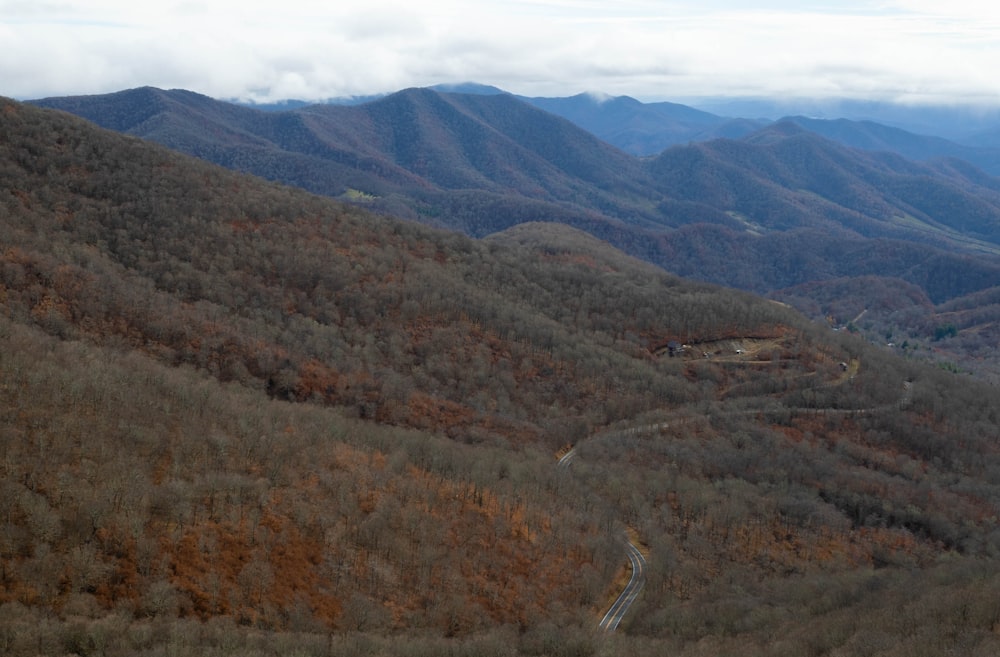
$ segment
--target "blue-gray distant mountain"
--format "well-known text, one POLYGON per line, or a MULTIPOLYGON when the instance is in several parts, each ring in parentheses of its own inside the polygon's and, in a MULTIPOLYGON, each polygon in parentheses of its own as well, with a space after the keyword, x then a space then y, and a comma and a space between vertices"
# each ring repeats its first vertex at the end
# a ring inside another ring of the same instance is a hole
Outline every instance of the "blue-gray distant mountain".
POLYGON ((770 99, 701 99, 689 101, 701 109, 728 116, 759 117, 768 121, 788 116, 807 116, 811 118, 833 120, 842 118, 854 121, 869 121, 902 129, 917 134, 941 137, 967 146, 978 147, 995 147, 1000 145, 996 138, 1000 133, 1000 105, 941 105, 844 99, 822 99, 792 98, 780 100, 770 99), (993 135, 993 140, 983 139, 984 135, 993 135))
POLYGON ((724 137, 739 138, 765 125, 764 121, 725 118, 684 105, 666 102, 644 103, 627 96, 612 97, 589 92, 566 98, 523 98, 526 102, 567 119, 602 139, 633 155, 650 155, 658 153, 673 145, 724 137))
MULTIPOLYGON (((728 118, 681 104, 664 102, 644 103, 630 97, 586 93, 566 98, 522 98, 527 102, 568 119, 593 134, 627 152, 636 155, 656 155, 671 146, 711 140, 722 137, 738 139, 773 123, 769 118, 728 118)), ((927 135, 869 120, 815 118, 798 115, 784 118, 843 145, 866 150, 895 152, 910 159, 925 160, 944 157, 961 158, 994 175, 1000 175, 1000 119, 992 123, 986 118, 979 124, 981 132, 955 129, 944 114, 925 111, 909 122, 928 130, 927 135), (934 134, 946 134, 964 137, 968 143, 960 143, 934 134), (996 126, 990 131, 982 126, 996 126)), ((889 120, 903 116, 901 112, 890 113, 891 105, 882 110, 889 120)), ((756 107, 757 112, 767 110, 774 112, 780 106, 756 107)), ((753 113, 754 107, 733 106, 753 113)))
POLYGON ((1000 175, 1000 148, 982 145, 978 147, 964 145, 939 137, 921 135, 871 121, 854 121, 846 119, 827 120, 795 116, 784 119, 841 144, 866 150, 894 152, 913 160, 927 160, 946 157, 962 159, 993 175, 1000 175))
MULTIPOLYGON (((864 149, 896 152, 908 158, 923 160, 942 157, 954 157, 965 160, 993 175, 1000 175, 1000 112, 965 108, 925 107, 873 102, 801 100, 782 103, 774 101, 703 101, 709 106, 730 112, 730 116, 723 116, 687 105, 668 102, 645 103, 627 96, 614 96, 598 93, 582 93, 571 97, 516 97, 530 104, 567 119, 603 140, 632 155, 656 155, 671 146, 722 138, 738 139, 778 120, 791 120, 816 133, 848 146, 864 149), (791 114, 782 119, 749 117, 780 117, 790 109, 811 112, 807 114, 791 114)), ((432 90, 448 94, 502 95, 510 93, 491 85, 467 82, 431 86, 432 90)), ((277 111, 297 109, 313 104, 298 99, 275 103, 247 105, 255 109, 277 111)), ((322 104, 361 105, 384 98, 387 94, 330 98, 322 104)))
POLYGON ((996 213, 1000 203, 1000 180, 984 175, 970 166, 953 166, 946 162, 930 164, 911 161, 892 153, 846 149, 787 121, 780 122, 740 140, 718 140, 670 149, 648 163, 660 189, 670 189, 675 199, 724 209, 751 229, 763 232, 825 226, 831 230, 848 230, 867 237, 904 237, 910 241, 938 243, 951 240, 957 248, 970 247, 977 241, 981 249, 992 252, 1000 242, 1000 222, 996 213))
MULTIPOLYGON (((919 286, 936 303, 1000 285, 1000 181, 957 159, 916 162, 895 154, 847 148, 785 120, 737 139, 717 139, 668 148, 655 157, 637 158, 605 142, 570 121, 505 93, 460 94, 412 88, 357 106, 318 105, 271 113, 221 102, 189 92, 145 88, 101 96, 48 99, 37 103, 70 111, 108 127, 159 142, 217 163, 419 221, 481 237, 529 221, 559 222, 577 227, 678 274, 764 293, 819 280, 865 276, 895 277, 919 286)), ((868 128, 869 146, 900 139, 900 133, 868 128)), ((626 114, 637 109, 634 100, 610 99, 608 109, 626 114)), ((674 106, 690 123, 711 122, 711 116, 674 106)))
POLYGON ((658 225, 663 217, 649 204, 649 178, 640 162, 566 120, 533 107, 509 95, 445 94, 426 89, 410 89, 358 106, 316 105, 284 112, 265 112, 217 101, 186 91, 145 88, 105 95, 41 100, 37 104, 67 110, 109 128, 146 138, 229 167, 298 186, 325 195, 367 199, 375 208, 481 236, 523 221, 561 218, 593 221, 624 220, 634 224, 658 225))
POLYGON ((465 83, 445 84, 440 84, 430 87, 432 90, 444 93, 454 93, 480 95, 495 95, 509 93, 501 89, 491 85, 486 85, 473 82, 463 82, 465 83))

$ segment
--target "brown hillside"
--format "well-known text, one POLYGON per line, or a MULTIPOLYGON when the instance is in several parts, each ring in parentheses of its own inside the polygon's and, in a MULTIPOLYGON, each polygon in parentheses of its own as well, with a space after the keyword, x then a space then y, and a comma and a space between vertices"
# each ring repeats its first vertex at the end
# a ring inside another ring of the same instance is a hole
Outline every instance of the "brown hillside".
POLYGON ((210 166, 59 114, 3 100, 0 111, 0 643, 5 654, 329 654, 677 655, 926 654, 997 651, 998 391, 808 322, 784 305, 666 275, 570 228, 532 225, 480 242, 379 216, 210 166), (625 570, 621 538, 628 527, 648 560, 645 587, 614 636, 596 635, 596 624, 625 570), (680 357, 657 355, 657 345, 674 340, 693 347, 680 357), (554 462, 570 443, 576 448, 569 466, 554 462))

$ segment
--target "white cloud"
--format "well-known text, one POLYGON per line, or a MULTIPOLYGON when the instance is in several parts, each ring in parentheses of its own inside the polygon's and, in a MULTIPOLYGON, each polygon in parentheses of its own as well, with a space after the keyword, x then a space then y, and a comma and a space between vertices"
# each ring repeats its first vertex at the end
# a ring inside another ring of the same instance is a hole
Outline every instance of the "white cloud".
POLYGON ((441 82, 476 81, 531 95, 567 95, 588 89, 649 99, 717 95, 841 96, 948 100, 962 98, 1000 101, 1000 83, 993 74, 1000 66, 1000 8, 970 1, 885 0, 880 2, 799 2, 771 0, 753 4, 722 0, 681 1, 505 0, 407 2, 380 0, 338 2, 291 0, 273 4, 254 1, 213 0, 208 2, 97 0, 87 2, 0 0, 0 93, 23 98, 76 93, 100 93, 136 86, 184 87, 218 97, 319 98, 380 92, 441 82))

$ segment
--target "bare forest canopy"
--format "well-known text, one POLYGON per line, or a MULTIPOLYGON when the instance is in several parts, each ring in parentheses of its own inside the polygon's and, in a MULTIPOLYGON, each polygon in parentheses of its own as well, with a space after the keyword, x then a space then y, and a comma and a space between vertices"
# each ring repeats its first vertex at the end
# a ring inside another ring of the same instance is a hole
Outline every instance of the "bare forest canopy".
POLYGON ((565 225, 528 223, 478 241, 235 173, 49 110, 0 100, 0 650, 5 654, 232 654, 679 655, 924 654, 997 651, 1000 460, 998 389, 921 364, 806 320, 790 307, 741 292, 679 279, 565 225), (647 587, 614 636, 597 633, 596 624, 628 575, 621 538, 628 530, 648 557, 647 587), (554 462, 572 444, 578 452, 569 469, 554 462))

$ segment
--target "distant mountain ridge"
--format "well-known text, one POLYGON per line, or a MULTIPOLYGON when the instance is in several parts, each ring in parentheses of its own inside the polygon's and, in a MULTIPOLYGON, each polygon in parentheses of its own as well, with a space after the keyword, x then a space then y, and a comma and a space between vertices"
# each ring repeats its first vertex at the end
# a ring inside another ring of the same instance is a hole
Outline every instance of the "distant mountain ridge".
MULTIPOLYGON (((942 148, 942 142, 865 124, 815 122, 794 118, 773 123, 737 139, 725 138, 674 146, 653 157, 635 158, 570 121, 506 93, 444 93, 428 89, 409 89, 358 105, 315 105, 270 113, 189 93, 146 88, 101 96, 45 99, 35 104, 70 111, 105 126, 155 141, 225 166, 356 203, 374 210, 481 237, 530 221, 558 222, 580 229, 679 275, 767 294, 817 281, 875 276, 916 285, 936 305, 1000 286, 1000 181, 970 164, 953 158, 919 162, 892 153, 845 147, 806 128, 836 131, 841 140, 866 138, 869 147, 893 144, 927 152, 942 148)), ((634 101, 605 99, 606 106, 636 109, 634 101)), ((689 121, 710 121, 710 116, 687 113, 689 121)), ((579 107, 600 99, 576 98, 579 107)))
MULTIPOLYGON (((359 106, 318 105, 278 112, 264 112, 217 101, 184 90, 167 91, 145 88, 101 96, 41 100, 36 104, 67 110, 109 128, 144 137, 222 164, 336 197, 352 187, 375 196, 409 195, 433 205, 441 192, 471 191, 518 196, 648 227, 672 227, 705 220, 678 212, 676 201, 695 203, 716 211, 715 223, 733 224, 733 213, 754 217, 753 208, 730 207, 734 198, 722 198, 719 186, 691 188, 679 173, 711 163, 713 178, 753 179, 763 186, 781 190, 777 204, 785 201, 804 181, 792 171, 809 172, 811 192, 839 206, 865 215, 859 225, 886 220, 894 207, 903 216, 926 202, 910 200, 914 185, 905 185, 888 195, 868 182, 847 180, 853 175, 871 179, 874 168, 902 176, 931 177, 944 192, 974 206, 973 197, 996 207, 996 183, 970 169, 926 165, 845 150, 804 131, 791 135, 789 125, 828 128, 832 126, 803 119, 786 120, 739 140, 714 140, 705 145, 675 148, 645 161, 628 156, 575 126, 507 94, 455 94, 413 88, 359 106)), ((906 141, 902 132, 869 127, 869 144, 906 141)), ((817 217, 796 212, 781 227, 815 226, 817 217)), ((996 234, 987 215, 973 236, 995 244, 996 234)), ((878 226, 888 236, 908 233, 890 222, 878 226)), ((926 220, 947 227, 932 208, 922 208, 926 220)), ((923 152, 941 142, 927 139, 923 152)), ((694 114, 695 119, 708 121, 710 115, 694 114)), ((761 210, 759 225, 770 223, 761 210)))
POLYGON ((722 137, 739 138, 765 125, 765 121, 726 118, 679 104, 666 102, 644 103, 628 96, 599 97, 594 94, 585 93, 566 98, 522 98, 528 103, 568 119, 602 139, 633 155, 654 155, 673 145, 722 137))
POLYGON ((689 101, 705 111, 730 116, 746 116, 774 120, 788 116, 802 116, 824 120, 844 119, 855 122, 872 122, 921 135, 937 136, 963 145, 977 147, 995 147, 1000 145, 997 135, 1000 130, 1000 108, 995 105, 945 105, 848 99, 818 99, 800 98, 772 99, 716 99, 706 98, 689 101))
POLYGON ((650 162, 661 186, 672 190, 679 199, 722 207, 742 208, 765 229, 789 230, 805 225, 801 218, 802 207, 812 208, 812 228, 826 223, 829 228, 847 228, 866 237, 902 237, 920 242, 927 230, 940 229, 936 236, 961 235, 981 241, 983 248, 992 252, 1000 241, 1000 225, 996 213, 1000 203, 1000 180, 983 177, 973 182, 962 173, 904 159, 892 153, 849 150, 822 139, 791 121, 779 122, 741 140, 718 140, 670 149, 650 162), (970 182, 975 185, 975 193, 968 193, 970 182), (904 217, 916 218, 910 227, 904 217))
POLYGON ((944 158, 956 158, 968 162, 985 171, 994 175, 1000 174, 1000 149, 995 146, 968 146, 940 137, 922 135, 871 121, 853 121, 846 119, 827 120, 793 116, 781 120, 794 122, 808 130, 844 145, 864 150, 893 152, 913 160, 928 160, 944 158))
MULTIPOLYGON (((631 97, 585 92, 567 97, 540 97, 514 96, 523 101, 567 119, 627 153, 640 156, 654 155, 671 146, 720 138, 740 138, 773 122, 791 120, 814 132, 844 145, 867 150, 887 150, 918 160, 957 156, 995 175, 1000 175, 1000 116, 995 112, 955 108, 904 106, 881 103, 798 101, 709 103, 710 111, 674 102, 642 102, 631 97)), ((428 88, 439 92, 484 95, 513 95, 494 86, 468 82, 457 84, 440 84, 428 88)), ((375 101, 389 94, 336 98, 325 102, 340 105, 355 105, 375 101)), ((270 111, 294 109, 312 104, 304 101, 251 105, 251 107, 270 111)))

